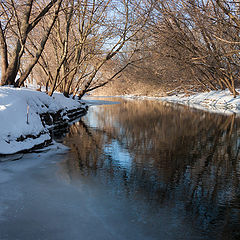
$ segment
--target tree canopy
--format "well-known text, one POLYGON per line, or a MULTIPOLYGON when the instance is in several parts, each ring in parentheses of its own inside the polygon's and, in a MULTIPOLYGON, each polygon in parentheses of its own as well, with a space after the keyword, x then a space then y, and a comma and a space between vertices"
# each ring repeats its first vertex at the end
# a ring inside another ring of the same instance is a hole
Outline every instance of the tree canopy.
POLYGON ((1 67, 1 85, 13 85, 17 87, 22 86, 28 80, 35 79, 40 86, 46 86, 46 90, 50 96, 56 90, 62 92, 65 96, 74 95, 81 97, 86 93, 104 86, 123 73, 122 78, 128 78, 133 82, 143 78, 150 83, 154 78, 160 86, 165 80, 178 82, 181 87, 186 87, 190 81, 194 81, 194 85, 199 86, 204 90, 214 90, 228 88, 234 96, 239 95, 235 88, 239 80, 239 31, 240 27, 239 10, 240 6, 238 1, 209 0, 205 1, 195 0, 168 1, 164 0, 157 1, 153 0, 52 0, 47 1, 23 0, 0 0, 0 45, 1 67))

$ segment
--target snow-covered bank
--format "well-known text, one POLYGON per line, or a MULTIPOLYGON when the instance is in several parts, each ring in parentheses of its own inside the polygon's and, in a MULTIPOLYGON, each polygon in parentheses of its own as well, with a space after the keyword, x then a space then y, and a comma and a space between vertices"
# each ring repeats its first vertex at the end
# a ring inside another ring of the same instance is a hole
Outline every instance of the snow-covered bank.
MULTIPOLYGON (((226 90, 222 91, 213 91, 201 93, 199 93, 189 96, 179 95, 164 97, 160 100, 176 103, 187 105, 194 107, 199 109, 212 111, 212 112, 228 114, 235 113, 239 115, 240 113, 240 96, 237 96, 235 99, 229 90, 226 90)), ((237 90, 240 91, 240 89, 237 90)))
MULTIPOLYGON (((187 105, 198 109, 205 110, 217 113, 230 114, 235 113, 240 116, 240 95, 235 98, 233 96, 228 89, 223 91, 213 91, 201 93, 197 93, 190 96, 187 96, 183 94, 174 95, 170 96, 162 97, 156 97, 134 96, 128 95, 124 96, 124 98, 135 99, 142 99, 157 100, 169 102, 174 103, 187 105)), ((240 89, 237 89, 238 92, 240 92, 240 89)))
POLYGON ((12 154, 20 151, 32 149, 33 147, 47 143, 51 141, 51 136, 49 130, 56 122, 53 118, 55 113, 58 113, 58 117, 65 121, 69 121, 69 115, 73 115, 75 110, 81 113, 81 111, 85 111, 85 107, 81 105, 78 101, 66 98, 61 94, 56 93, 53 97, 51 97, 44 93, 24 88, 0 87, 0 154, 12 154), (49 120, 47 124, 44 124, 44 119, 48 116, 49 120))

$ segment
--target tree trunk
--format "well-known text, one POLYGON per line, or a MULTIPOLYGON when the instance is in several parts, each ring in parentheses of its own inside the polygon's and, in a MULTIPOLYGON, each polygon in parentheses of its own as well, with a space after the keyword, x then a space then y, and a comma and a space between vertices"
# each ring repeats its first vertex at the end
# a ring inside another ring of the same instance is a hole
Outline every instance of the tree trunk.
POLYGON ((28 34, 32 31, 41 20, 57 1, 58 0, 52 0, 38 15, 30 24, 31 15, 33 0, 29 0, 25 5, 25 9, 24 14, 22 19, 20 20, 17 15, 16 10, 13 5, 13 12, 15 15, 17 23, 19 27, 19 32, 20 36, 17 40, 16 46, 13 51, 12 58, 9 65, 8 63, 7 54, 7 47, 6 38, 3 30, 0 24, 0 44, 1 66, 2 75, 1 80, 1 85, 15 85, 15 80, 19 71, 20 61, 23 54, 28 34))
POLYGON ((3 83, 3 79, 7 78, 6 77, 6 73, 8 66, 7 48, 7 46, 6 41, 2 27, 1 22, 0 23, 0 47, 1 63, 1 73, 2 77, 1 82, 1 86, 3 83))

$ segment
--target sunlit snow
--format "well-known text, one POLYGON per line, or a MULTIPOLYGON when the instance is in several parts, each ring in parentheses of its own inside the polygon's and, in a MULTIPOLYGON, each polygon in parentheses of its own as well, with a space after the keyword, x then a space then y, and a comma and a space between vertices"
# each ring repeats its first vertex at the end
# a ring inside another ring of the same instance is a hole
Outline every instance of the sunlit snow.
POLYGON ((42 124, 39 114, 47 112, 55 112, 61 110, 68 110, 80 107, 80 103, 72 99, 66 98, 61 94, 57 93, 52 97, 51 97, 44 93, 25 88, 0 87, 0 154, 12 154, 23 150, 30 149, 36 145, 40 144, 51 138, 48 130, 42 124), (16 141, 21 136, 25 136, 27 135, 35 135, 33 136, 42 135, 34 139, 27 139, 24 141, 16 141))

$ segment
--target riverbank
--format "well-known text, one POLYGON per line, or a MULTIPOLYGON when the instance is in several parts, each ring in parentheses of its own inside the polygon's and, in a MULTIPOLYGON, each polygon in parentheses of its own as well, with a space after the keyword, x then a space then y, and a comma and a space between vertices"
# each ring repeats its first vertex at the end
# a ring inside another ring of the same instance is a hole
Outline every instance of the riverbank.
MULTIPOLYGON (((217 91, 214 91, 198 93, 187 96, 183 94, 165 97, 160 98, 160 101, 161 100, 174 103, 182 104, 199 109, 206 110, 213 112, 226 114, 230 114, 234 113, 238 115, 240 115, 240 95, 235 98, 234 98, 232 93, 228 90, 221 90, 217 91)), ((240 89, 237 89, 238 92, 240 92, 240 89)))
POLYGON ((39 147, 43 147, 52 142, 51 130, 57 127, 61 127, 66 126, 69 122, 82 115, 87 112, 87 107, 78 101, 64 97, 62 94, 56 93, 51 97, 44 93, 24 88, 0 87, 0 154, 13 154, 19 152, 27 151, 39 147))
MULTIPOLYGON (((199 109, 217 113, 227 114, 231 114, 234 113, 238 115, 240 115, 240 95, 235 98, 233 96, 229 90, 219 91, 221 90, 217 91, 213 91, 198 93, 192 93, 191 95, 181 94, 174 94, 170 96, 160 97, 139 96, 131 95, 123 95, 122 97, 130 99, 143 99, 156 100, 185 105, 199 109)), ((240 89, 237 89, 238 92, 240 92, 240 89)))

